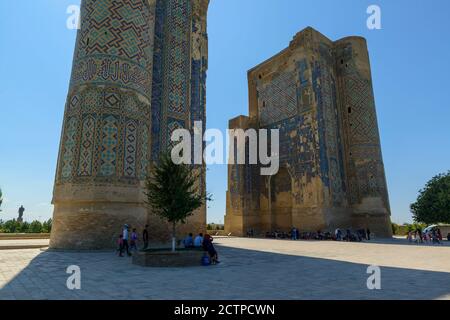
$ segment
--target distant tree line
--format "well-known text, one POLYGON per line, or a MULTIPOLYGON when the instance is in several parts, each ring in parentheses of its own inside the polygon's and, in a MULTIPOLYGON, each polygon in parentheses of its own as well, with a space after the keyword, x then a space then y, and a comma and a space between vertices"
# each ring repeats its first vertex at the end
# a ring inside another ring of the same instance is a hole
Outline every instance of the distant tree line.
POLYGON ((0 220, 0 233, 50 233, 52 226, 52 219, 42 222, 36 220, 32 222, 20 222, 15 219, 6 221, 0 220))
POLYGON ((410 224, 406 223, 402 225, 396 224, 397 223, 392 223, 392 231, 394 235, 399 235, 403 236, 408 234, 408 232, 423 231, 428 225, 424 223, 416 223, 410 224))
POLYGON ((207 230, 216 230, 221 231, 219 230, 224 230, 224 225, 222 225, 211 223, 212 224, 207 224, 207 230))

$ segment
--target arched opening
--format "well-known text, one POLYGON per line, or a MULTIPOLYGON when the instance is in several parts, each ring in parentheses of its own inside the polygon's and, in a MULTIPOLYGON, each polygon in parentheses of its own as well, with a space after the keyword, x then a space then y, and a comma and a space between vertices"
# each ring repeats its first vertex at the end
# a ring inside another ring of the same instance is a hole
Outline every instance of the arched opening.
POLYGON ((292 179, 288 169, 283 166, 275 176, 271 177, 270 182, 270 201, 272 231, 277 231, 288 232, 292 227, 292 209, 293 205, 292 184, 292 179))

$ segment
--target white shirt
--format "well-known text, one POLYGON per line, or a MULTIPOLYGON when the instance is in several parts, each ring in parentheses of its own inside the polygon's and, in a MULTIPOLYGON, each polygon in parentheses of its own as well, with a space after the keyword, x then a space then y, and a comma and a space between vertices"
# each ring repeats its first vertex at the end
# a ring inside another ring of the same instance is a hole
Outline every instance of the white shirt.
POLYGON ((128 240, 128 229, 124 228, 123 231, 123 240, 128 240))

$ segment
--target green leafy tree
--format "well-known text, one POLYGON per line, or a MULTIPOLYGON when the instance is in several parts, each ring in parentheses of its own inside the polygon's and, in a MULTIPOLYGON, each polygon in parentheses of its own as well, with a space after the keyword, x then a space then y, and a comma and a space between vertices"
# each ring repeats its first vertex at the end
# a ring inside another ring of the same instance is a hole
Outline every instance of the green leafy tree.
POLYGON ((425 188, 419 191, 419 195, 417 201, 411 205, 411 211, 413 214, 414 221, 427 224, 442 223, 450 223, 450 171, 445 174, 440 174, 434 177, 426 184, 425 188))
POLYGON ((146 180, 146 191, 147 201, 154 213, 172 224, 172 251, 175 252, 176 248, 176 227, 178 223, 186 223, 186 219, 193 214, 194 211, 206 203, 210 198, 205 192, 196 187, 196 182, 200 178, 194 172, 191 166, 181 164, 177 166, 167 154, 161 156, 159 164, 155 165, 150 176, 146 180))
POLYGON ((392 230, 392 234, 395 235, 397 235, 399 231, 400 226, 399 225, 395 223, 391 223, 392 230))
POLYGON ((4 232, 8 233, 12 233, 19 232, 20 230, 20 223, 13 219, 14 220, 9 220, 4 222, 3 226, 4 232))
POLYGON ((414 231, 418 231, 422 232, 427 226, 426 224, 422 223, 414 223, 413 226, 414 227, 414 231))
POLYGON ((50 219, 46 222, 42 223, 38 221, 34 221, 31 223, 24 221, 25 222, 20 222, 14 219, 6 221, 0 220, 0 233, 49 233, 51 230, 52 219, 50 219))
POLYGON ((41 222, 36 220, 36 221, 31 222, 31 224, 29 226, 28 232, 33 233, 41 233, 42 229, 42 224, 41 222))
POLYGON ((17 231, 21 233, 28 233, 30 229, 30 223, 29 223, 25 221, 25 222, 20 223, 20 225, 18 225, 17 231))
POLYGON ((3 203, 2 191, 0 187, 0 213, 2 211, 1 209, 2 201, 3 203))
POLYGON ((51 232, 52 224, 52 219, 50 219, 48 220, 44 222, 43 221, 42 228, 42 233, 49 233, 51 232))

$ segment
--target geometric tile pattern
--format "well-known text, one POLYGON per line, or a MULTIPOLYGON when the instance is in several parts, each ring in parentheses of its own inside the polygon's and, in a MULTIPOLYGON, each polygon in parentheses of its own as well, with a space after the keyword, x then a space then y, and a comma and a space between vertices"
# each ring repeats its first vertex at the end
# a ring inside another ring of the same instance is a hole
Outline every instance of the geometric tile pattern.
POLYGON ((84 110, 87 112, 91 111, 91 110, 97 108, 95 107, 103 106, 104 92, 96 89, 87 89, 87 90, 83 92, 82 99, 83 97, 82 105, 84 110))
POLYGON ((170 48, 167 53, 164 68, 166 75, 166 87, 168 98, 168 111, 180 114, 182 114, 186 111, 188 98, 188 88, 190 76, 190 41, 189 41, 191 21, 190 16, 190 0, 174 0, 167 2, 166 13, 167 20, 166 23, 166 45, 170 48))
POLYGON ((71 176, 74 163, 74 157, 76 141, 77 125, 77 118, 69 118, 65 130, 64 143, 62 161, 62 169, 61 174, 63 179, 71 176))
POLYGON ((77 45, 72 74, 71 87, 82 84, 90 83, 95 84, 114 84, 125 88, 134 90, 150 98, 151 87, 152 49, 150 40, 150 27, 151 15, 147 4, 141 0, 87 0, 83 2, 81 17, 81 28, 78 35, 77 45))
MULTIPOLYGON (((135 225, 143 223, 146 215, 142 194, 144 182, 153 160, 157 161, 162 151, 167 151, 167 136, 176 128, 187 128, 191 123, 191 115, 197 120, 204 120, 205 90, 207 58, 206 12, 210 0, 82 0, 81 5, 81 27, 78 31, 70 84, 64 115, 64 125, 54 192, 54 202, 71 201, 75 207, 86 201, 101 201, 110 195, 111 201, 107 200, 99 204, 97 214, 89 214, 96 209, 95 205, 86 207, 86 211, 74 211, 74 215, 59 215, 57 205, 54 217, 65 227, 59 232, 64 246, 72 240, 66 233, 80 234, 84 241, 73 243, 74 247, 90 243, 95 247, 105 245, 117 226, 126 222, 135 225), (111 202, 120 201, 123 207, 137 208, 108 218, 111 202), (195 100, 191 101, 192 60, 201 61, 201 67, 195 71, 195 100), (97 225, 101 219, 108 219, 107 224, 102 224, 105 232, 90 234, 88 225, 97 225), (86 215, 86 219, 77 219, 78 215, 86 215), (75 230, 79 225, 86 225, 83 229, 75 230), (192 102, 197 109, 191 113, 192 102), (92 241, 102 237, 107 241, 92 241), (67 219, 73 220, 74 216, 76 220, 72 225, 67 219), (158 157, 152 157, 155 149, 158 157), (191 40, 194 32, 196 41, 191 40)), ((201 229, 205 222, 206 211, 204 206, 195 219, 190 219, 194 228, 201 229)), ((154 233, 154 238, 164 237, 164 233, 154 233)), ((204 186, 204 171, 199 183, 204 186)))
POLYGON ((95 125, 95 118, 91 115, 87 115, 83 121, 82 133, 82 137, 80 151, 80 158, 78 166, 78 176, 92 176, 92 167, 94 147, 95 125))
POLYGON ((338 113, 337 95, 334 77, 332 73, 334 66, 331 62, 329 50, 324 50, 315 65, 313 72, 314 91, 317 97, 318 122, 319 126, 320 141, 320 160, 321 176, 331 195, 333 205, 340 206, 345 202, 344 183, 345 180, 342 155, 340 151, 343 149, 340 134, 340 127, 338 113))
POLYGON ((141 151, 142 153, 140 159, 140 169, 139 176, 140 180, 144 180, 147 176, 148 169, 150 161, 149 160, 149 147, 150 141, 149 132, 149 128, 147 125, 143 124, 141 126, 140 141, 141 151))
POLYGON ((166 2, 162 0, 157 0, 155 6, 155 17, 154 40, 153 70, 152 73, 152 85, 151 114, 152 117, 151 122, 151 160, 157 162, 162 148, 162 141, 161 128, 164 124, 163 114, 164 96, 164 77, 163 73, 164 65, 164 50, 165 46, 164 35, 165 13, 165 8, 166 2))
POLYGON ((105 107, 112 108, 119 108, 120 106, 120 94, 116 93, 112 92, 114 93, 106 93, 105 96, 105 107))
POLYGON ((169 143, 170 149, 174 147, 173 146, 177 144, 177 142, 172 142, 170 139, 175 130, 185 128, 185 123, 181 120, 169 118, 168 120, 167 133, 167 137, 169 137, 169 143))
POLYGON ((297 62, 297 69, 299 81, 299 86, 297 89, 297 98, 299 106, 299 112, 305 112, 310 111, 312 104, 312 100, 313 96, 310 80, 308 76, 308 64, 306 59, 302 59, 301 61, 297 62))
POLYGON ((137 135, 137 127, 136 123, 131 119, 126 125, 125 132, 125 136, 124 151, 125 149, 124 158, 124 176, 129 177, 136 177, 136 167, 137 135))
POLYGON ((70 108, 75 108, 77 107, 79 102, 80 102, 80 100, 79 96, 75 94, 71 99, 70 102, 70 108))
POLYGON ((77 58, 97 54, 109 54, 122 57, 136 62, 144 67, 149 63, 152 53, 149 41, 149 10, 143 0, 97 0, 95 1, 87 1, 83 8, 82 16, 84 20, 82 23, 83 27, 80 31, 80 37, 83 44, 77 51, 77 58))
POLYGON ((195 121, 203 121, 204 126, 206 121, 205 107, 206 103, 207 38, 206 29, 206 18, 202 13, 193 15, 193 10, 197 10, 200 3, 204 5, 208 1, 172 0, 156 0, 155 17, 154 58, 152 85, 152 98, 151 157, 153 161, 158 161, 161 152, 165 152, 173 146, 170 139, 172 132, 179 128, 193 129, 187 126, 193 126, 195 121))
POLYGON ((276 75, 270 83, 259 90, 259 99, 261 100, 260 115, 260 122, 262 126, 277 122, 293 116, 297 113, 297 95, 296 76, 295 72, 283 72, 282 74, 276 75))
POLYGON ((103 120, 102 133, 102 145, 100 173, 100 176, 111 176, 115 174, 117 155, 118 133, 118 123, 116 117, 110 115, 106 115, 103 120))
POLYGON ((378 129, 376 125, 376 115, 374 111, 372 89, 368 80, 362 79, 356 76, 348 76, 345 80, 345 85, 349 92, 349 93, 346 97, 346 104, 347 108, 351 108, 352 112, 349 116, 349 120, 352 124, 351 129, 351 133, 353 137, 353 141, 356 143, 376 143, 378 139, 378 129), (372 105, 368 109, 368 104, 372 105))
POLYGON ((343 101, 345 117, 345 123, 344 130, 348 140, 349 168, 348 172, 349 180, 348 184, 349 190, 349 199, 351 204, 360 203, 364 197, 373 196, 381 196, 387 208, 389 208, 389 202, 382 158, 376 113, 371 81, 360 73, 354 61, 354 50, 352 45, 346 45, 342 50, 342 57, 339 70, 343 80, 341 82, 343 89, 342 97, 343 101))
POLYGON ((145 0, 84 0, 81 7, 81 28, 78 33, 66 113, 66 125, 64 129, 60 168, 56 181, 61 184, 64 172, 66 182, 92 183, 135 184, 146 177, 153 151, 159 154, 164 148, 172 131, 178 128, 185 128, 192 121, 205 120, 207 51, 206 21, 204 15, 192 15, 192 7, 199 5, 189 0, 157 0, 155 10, 145 0), (195 70, 190 69, 195 65, 195 70))

